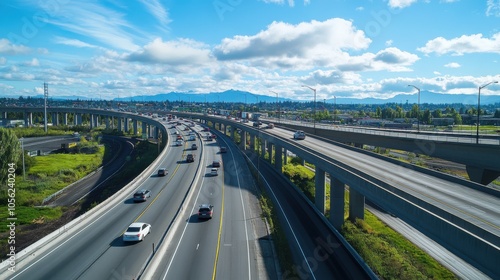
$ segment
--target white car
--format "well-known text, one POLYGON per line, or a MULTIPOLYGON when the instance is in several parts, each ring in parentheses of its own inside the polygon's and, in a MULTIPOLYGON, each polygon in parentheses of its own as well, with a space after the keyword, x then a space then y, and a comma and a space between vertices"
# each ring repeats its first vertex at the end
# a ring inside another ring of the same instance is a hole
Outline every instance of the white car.
POLYGON ((211 173, 210 171, 211 176, 218 176, 218 168, 211 168, 211 173))
POLYGON ((305 139, 305 135, 304 131, 299 130, 295 132, 293 136, 294 139, 302 140, 305 139))
POLYGON ((139 241, 143 241, 146 235, 148 235, 151 231, 151 225, 146 223, 137 222, 131 224, 123 235, 123 241, 126 242, 139 241))

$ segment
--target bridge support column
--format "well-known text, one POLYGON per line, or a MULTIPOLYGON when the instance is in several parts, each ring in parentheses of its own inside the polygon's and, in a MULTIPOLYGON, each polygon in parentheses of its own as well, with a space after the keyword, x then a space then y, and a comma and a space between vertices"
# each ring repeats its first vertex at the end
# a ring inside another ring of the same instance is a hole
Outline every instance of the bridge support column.
POLYGON ((127 117, 125 117, 124 124, 124 130, 127 134, 129 131, 129 118, 127 117))
POLYGON ((28 118, 29 122, 29 126, 33 126, 33 114, 34 113, 30 112, 28 118))
MULTIPOLYGON (((242 130, 241 129, 240 136, 240 143, 239 145, 242 150, 245 150, 246 148, 246 140, 247 134, 246 136, 246 131, 242 130)), ((232 132, 233 134, 233 131, 232 132)))
POLYGON ((138 121, 139 120, 135 119, 133 121, 133 131, 134 135, 137 135, 138 133, 138 121))
POLYGON ((345 194, 345 184, 341 181, 335 178, 331 178, 330 189, 330 221, 335 229, 340 230, 344 222, 344 212, 345 202, 344 198, 345 194))
POLYGON ((500 176, 500 172, 492 170, 466 165, 466 169, 467 173, 468 174, 471 181, 485 185, 487 185, 496 179, 500 176))
POLYGON ((154 136, 153 134, 154 139, 159 139, 159 128, 156 126, 154 126, 154 136))
POLYGON ((287 159, 287 149, 283 148, 283 164, 286 165, 288 160, 287 159))
POLYGON ((7 119, 7 112, 2 112, 2 117, 3 119, 7 119))
POLYGON ((110 129, 110 121, 109 116, 105 116, 105 128, 106 130, 110 129))
POLYGON ((260 154, 261 152, 261 156, 264 160, 265 157, 266 151, 266 141, 264 139, 260 138, 261 142, 261 149, 260 154))
POLYGON ((143 122, 142 123, 142 137, 143 139, 148 137, 147 130, 147 123, 143 122))
POLYGON ((63 118, 63 125, 68 125, 68 113, 64 113, 63 118))
POLYGON ((268 155, 269 163, 272 163, 273 153, 273 146, 274 146, 271 142, 267 142, 267 151, 268 155))
POLYGON ((277 170, 281 173, 282 173, 282 165, 283 167, 282 158, 282 147, 278 145, 275 145, 275 156, 274 158, 275 162, 275 166, 277 170))
POLYGON ((24 127, 28 127, 29 125, 29 121, 28 114, 25 110, 23 113, 24 127))
POLYGON ((250 150, 253 152, 255 152, 255 137, 256 139, 255 135, 251 134, 250 137, 250 150))
POLYGON ((94 120, 95 116, 92 114, 90 114, 89 117, 89 121, 90 129, 93 129, 95 124, 94 120))
MULTIPOLYGON (((231 126, 230 137, 234 142, 236 142, 236 138, 235 137, 237 132, 235 132, 235 131, 231 126)), ((226 133, 225 134, 226 136, 226 133)))
POLYGON ((315 171, 315 204, 317 209, 324 215, 325 213, 325 200, 326 196, 325 179, 325 171, 322 169, 316 166, 315 171))
POLYGON ((55 111, 55 113, 52 113, 52 122, 53 126, 57 126, 59 124, 58 119, 58 115, 55 111))
POLYGON ((364 210, 365 198, 363 195, 352 188, 349 188, 349 219, 353 222, 357 219, 364 219, 364 210))
POLYGON ((118 132, 122 132, 123 131, 122 118, 123 117, 117 117, 117 123, 118 121, 117 128, 118 132))
POLYGON ((82 115, 81 113, 77 113, 75 116, 75 124, 78 125, 82 125, 82 115))

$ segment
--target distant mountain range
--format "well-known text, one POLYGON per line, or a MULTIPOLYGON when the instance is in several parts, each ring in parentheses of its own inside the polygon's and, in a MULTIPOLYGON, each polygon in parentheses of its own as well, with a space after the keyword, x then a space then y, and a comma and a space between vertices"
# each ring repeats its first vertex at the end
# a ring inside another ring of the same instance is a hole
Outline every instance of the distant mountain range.
MULTIPOLYGON (((162 93, 154 95, 135 96, 131 97, 114 98, 113 101, 122 101, 147 102, 152 101, 156 102, 169 101, 198 102, 196 103, 205 102, 211 103, 215 102, 244 103, 250 104, 260 102, 273 103, 277 101, 276 96, 260 95, 244 91, 232 90, 233 89, 222 92, 198 93, 182 93, 178 92, 162 93)), ((421 91, 420 100, 420 104, 455 104, 476 105, 478 101, 478 96, 469 94, 446 94, 427 91, 421 91)), ((406 94, 400 94, 388 99, 366 98, 362 99, 337 97, 336 99, 317 99, 317 102, 322 102, 342 104, 384 104, 388 103, 407 104, 414 104, 418 103, 418 94, 415 93, 410 95, 406 94)), ((500 103, 500 95, 481 95, 481 104, 485 105, 490 104, 500 103)), ((100 100, 97 98, 92 98, 77 96, 56 96, 58 97, 49 97, 54 100, 100 100)), ((288 101, 299 101, 294 99, 283 98, 278 96, 279 102, 288 101)), ((32 98, 43 98, 43 95, 37 95, 32 98)))

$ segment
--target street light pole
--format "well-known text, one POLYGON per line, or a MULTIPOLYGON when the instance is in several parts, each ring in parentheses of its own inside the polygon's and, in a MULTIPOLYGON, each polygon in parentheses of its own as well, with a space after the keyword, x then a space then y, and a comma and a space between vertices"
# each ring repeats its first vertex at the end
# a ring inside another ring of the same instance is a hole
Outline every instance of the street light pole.
POLYGON ((314 92, 314 100, 313 119, 313 123, 314 133, 316 133, 315 116, 316 118, 316 89, 305 85, 302 85, 302 87, 306 87, 310 89, 314 92))
POLYGON ((334 97, 334 123, 336 126, 336 96, 332 96, 334 97))
POLYGON ((280 117, 281 113, 280 111, 279 100, 278 93, 274 91, 269 91, 276 94, 277 111, 278 119, 278 124, 280 121, 280 117))
POLYGON ((420 89, 417 87, 413 85, 407 85, 416 89, 417 89, 418 93, 418 97, 417 114, 417 130, 419 134, 420 131, 420 119, 419 121, 420 115, 420 89))
POLYGON ((479 142, 479 131, 480 113, 480 97, 481 89, 486 87, 494 83, 498 83, 498 81, 493 81, 481 86, 479 86, 478 91, 478 99, 477 116, 477 122, 476 127, 477 125, 476 134, 476 144, 480 143, 479 142))

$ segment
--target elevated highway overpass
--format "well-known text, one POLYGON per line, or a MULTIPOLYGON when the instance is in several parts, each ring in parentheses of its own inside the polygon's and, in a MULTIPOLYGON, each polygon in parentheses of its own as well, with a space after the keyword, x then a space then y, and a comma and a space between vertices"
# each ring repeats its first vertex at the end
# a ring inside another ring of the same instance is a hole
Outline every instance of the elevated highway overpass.
MULTIPOLYGON (((326 196, 330 196, 330 221, 334 227, 338 228, 342 225, 345 187, 349 186, 349 215, 351 219, 364 218, 364 199, 374 202, 383 209, 399 217, 434 239, 454 253, 462 257, 494 278, 500 276, 500 267, 498 263, 500 256, 500 211, 497 206, 500 202, 500 192, 475 183, 414 166, 377 159, 375 155, 368 155, 366 151, 357 150, 350 146, 328 143, 309 137, 304 141, 298 142, 291 139, 291 134, 288 130, 276 129, 266 131, 220 117, 174 112, 179 116, 193 118, 213 128, 218 128, 227 135, 229 131, 234 140, 236 133, 240 134, 240 147, 263 155, 267 153, 273 159, 276 169, 281 172, 288 150, 316 166, 315 191, 315 205, 321 213, 325 213, 326 196), (333 180, 329 195, 326 191, 325 176, 327 172, 333 180)), ((129 119, 140 117, 133 114, 110 112, 120 114, 129 119)), ((497 167, 491 163, 483 168, 497 167)), ((103 115, 108 111, 97 112, 103 115)), ((491 148, 492 153, 496 154, 495 149, 491 148)), ((475 164, 480 165, 479 159, 475 164)))

